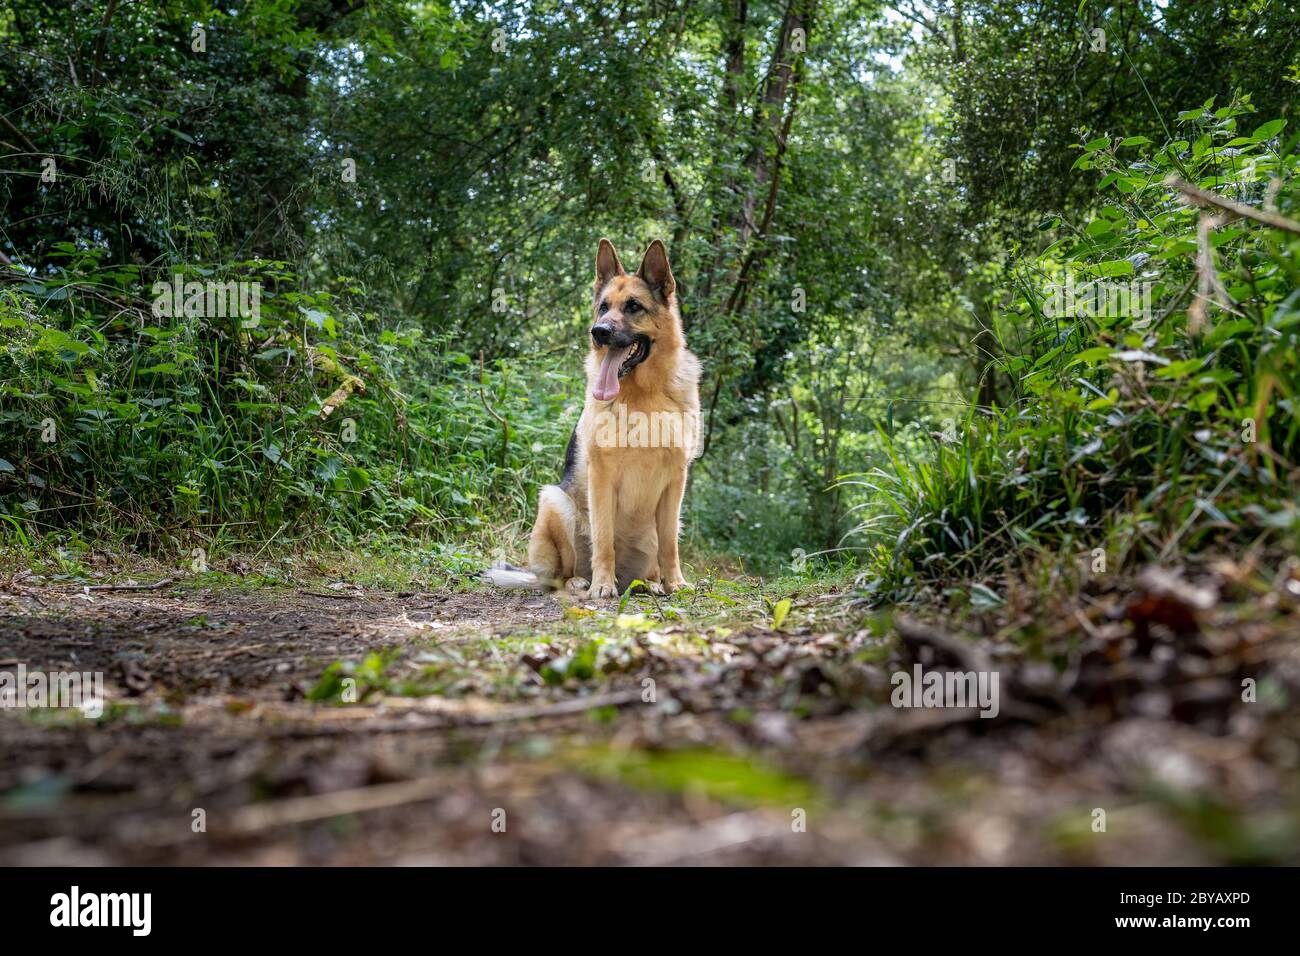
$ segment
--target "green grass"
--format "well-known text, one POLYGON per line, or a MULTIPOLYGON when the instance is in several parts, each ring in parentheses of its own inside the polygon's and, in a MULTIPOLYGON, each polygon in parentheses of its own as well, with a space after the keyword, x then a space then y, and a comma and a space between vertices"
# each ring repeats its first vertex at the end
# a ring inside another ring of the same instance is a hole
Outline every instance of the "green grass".
POLYGON ((679 794, 692 794, 734 805, 806 810, 820 800, 815 790, 809 782, 776 769, 755 758, 702 748, 658 751, 621 749, 590 745, 568 756, 569 764, 591 775, 611 779, 633 788, 679 794))

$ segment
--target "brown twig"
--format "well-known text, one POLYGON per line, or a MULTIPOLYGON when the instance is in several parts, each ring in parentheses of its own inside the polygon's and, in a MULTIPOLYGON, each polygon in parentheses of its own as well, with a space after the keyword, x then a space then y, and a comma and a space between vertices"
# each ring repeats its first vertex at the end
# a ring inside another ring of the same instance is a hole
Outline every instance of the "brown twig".
POLYGON ((503 441, 501 451, 500 465, 503 469, 506 463, 509 438, 509 428, 508 421, 493 408, 487 398, 485 387, 485 373, 484 352, 480 350, 480 378, 479 389, 482 402, 488 413, 502 425, 503 441))
POLYGON ((139 591, 158 590, 174 582, 174 578, 167 578, 151 584, 115 584, 93 585, 83 585, 79 590, 127 591, 139 591))
POLYGON ((451 729, 456 727, 487 726, 555 717, 579 715, 596 708, 625 706, 640 701, 643 692, 640 687, 566 700, 553 704, 511 707, 492 713, 470 713, 454 715, 441 715, 422 719, 372 720, 369 715, 341 726, 334 724, 317 724, 289 729, 274 736, 296 739, 363 734, 409 733, 451 729))
POLYGON ((1225 310, 1233 311, 1231 298, 1218 275, 1215 265, 1211 232, 1240 217, 1230 212, 1215 214, 1201 212, 1197 228, 1197 244, 1196 267, 1198 280, 1196 297, 1188 310, 1187 331, 1193 335, 1200 335, 1205 329, 1209 320, 1209 304, 1213 298, 1225 310))
POLYGON ((1194 186, 1172 174, 1166 178, 1165 183, 1183 194, 1184 201, 1207 210, 1219 210, 1214 215, 1207 211, 1200 214, 1197 231, 1197 296, 1187 311, 1189 332, 1196 336, 1204 332, 1209 320, 1209 305, 1214 300, 1227 311, 1240 314, 1236 309, 1215 268, 1211 232, 1240 218, 1247 218, 1300 234, 1300 225, 1275 213, 1258 210, 1194 186))
POLYGON ((447 785, 446 777, 436 776, 286 799, 267 804, 255 804, 240 808, 231 819, 229 830, 236 834, 248 834, 280 826, 393 807, 429 800, 446 793, 447 785))
POLYGON ((714 390, 711 400, 703 445, 698 458, 703 458, 709 449, 713 432, 714 418, 723 381, 727 373, 728 363, 724 361, 723 368, 717 373, 714 390))
POLYGON ((0 112, 0 123, 3 123, 21 142, 31 153, 39 155, 40 151, 36 146, 26 135, 13 124, 3 112, 0 112))
POLYGON ((1173 174, 1165 179, 1165 184, 1180 191, 1188 203, 1202 207, 1214 207, 1230 214, 1225 223, 1239 217, 1247 218, 1300 236, 1300 223, 1276 213, 1254 208, 1192 185, 1173 174))

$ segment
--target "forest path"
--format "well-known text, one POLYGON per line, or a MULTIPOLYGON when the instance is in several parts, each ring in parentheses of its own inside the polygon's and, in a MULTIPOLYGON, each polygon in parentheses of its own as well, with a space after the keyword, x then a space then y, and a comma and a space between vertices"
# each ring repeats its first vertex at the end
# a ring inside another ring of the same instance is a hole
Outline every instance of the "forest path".
MULTIPOLYGON (((987 638, 961 643, 912 620, 865 616, 847 594, 808 589, 778 628, 761 597, 740 589, 668 602, 640 598, 626 606, 567 603, 558 597, 502 592, 377 593, 351 588, 91 591, 12 585, 0 592, 0 672, 24 668, 104 674, 105 713, 95 720, 52 708, 0 712, 0 864, 33 863, 1191 863, 1255 854, 1258 827, 1295 826, 1276 798, 1295 794, 1295 766, 1284 759, 1240 759, 1262 740, 1263 727, 1227 734, 1133 705, 1105 724, 1025 694, 1028 671, 1006 672, 1001 719, 985 721, 972 710, 891 708, 888 658, 900 648, 933 666, 987 647, 987 638), (1201 808, 1199 786, 1210 780, 1240 804, 1201 808), (1097 807, 1108 809, 1108 832, 1091 829, 1097 807), (1209 812, 1220 830, 1202 833, 1209 812)), ((1178 700, 1182 681, 1155 674, 1145 690, 1178 700)), ((1202 685, 1205 707, 1219 707, 1202 685)))

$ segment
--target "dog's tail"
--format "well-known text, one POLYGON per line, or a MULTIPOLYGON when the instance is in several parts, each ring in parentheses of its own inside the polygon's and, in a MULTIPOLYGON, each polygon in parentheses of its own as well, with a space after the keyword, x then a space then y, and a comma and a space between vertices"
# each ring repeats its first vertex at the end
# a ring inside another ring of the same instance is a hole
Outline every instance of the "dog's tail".
POLYGON ((497 587, 507 589, 521 589, 537 591, 545 591, 553 589, 554 583, 540 577, 533 571, 511 565, 504 562, 483 571, 483 578, 489 583, 497 587))

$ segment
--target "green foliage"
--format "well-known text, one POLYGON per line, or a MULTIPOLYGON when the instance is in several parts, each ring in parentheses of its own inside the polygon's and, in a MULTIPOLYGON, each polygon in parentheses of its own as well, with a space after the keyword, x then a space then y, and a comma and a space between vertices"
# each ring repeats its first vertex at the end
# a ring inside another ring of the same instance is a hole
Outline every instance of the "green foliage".
POLYGON ((632 260, 652 234, 668 239, 690 345, 703 358, 707 446, 686 499, 686 546, 755 571, 858 562, 875 588, 900 594, 926 578, 980 571, 1013 553, 1103 546, 1151 557, 1227 542, 1286 543, 1293 534, 1295 240, 1256 223, 1228 222, 1211 237, 1224 292, 1197 312, 1196 217, 1162 181, 1169 172, 1251 205, 1294 206, 1295 13, 1284 4, 1135 0, 1104 4, 978 0, 955 7, 824 2, 651 4, 539 3, 508 7, 280 0, 219 9, 195 0, 104 6, 15 0, 0 15, 0 204, 0 536, 20 549, 53 551, 61 574, 75 576, 97 540, 119 538, 175 559, 307 542, 392 554, 419 542, 438 580, 456 580, 520 547, 539 483, 556 480, 582 397, 581 364, 594 240, 607 233, 632 260), (155 282, 254 282, 261 291, 259 318, 154 313, 155 282), (1049 315, 1051 285, 1146 282, 1153 316, 1049 315), (1240 441, 1243 419, 1255 420, 1256 442, 1240 441), (1190 95, 1201 104, 1175 117, 1172 106, 1190 95))
POLYGON ((390 680, 386 672, 397 656, 396 652, 389 650, 381 652, 372 652, 359 662, 349 660, 333 662, 326 667, 317 683, 306 695, 308 700, 319 702, 344 703, 361 703, 371 693, 388 691, 390 680), (348 690, 354 692, 356 696, 349 698, 343 697, 348 690), (350 686, 345 681, 353 681, 350 686))
POLYGON ((474 533, 529 508, 543 456, 557 472, 571 416, 563 414, 574 389, 568 377, 532 366, 533 400, 511 406, 508 433, 484 412, 483 398, 504 405, 503 394, 522 385, 518 364, 503 360, 481 371, 477 360, 401 321, 358 310, 364 290, 344 277, 333 283, 338 292, 308 292, 283 263, 253 261, 193 273, 202 281, 213 274, 263 285, 258 318, 162 317, 126 301, 108 321, 92 304, 108 280, 81 261, 71 263, 46 283, 31 281, 0 294, 0 445, 6 449, 0 492, 8 527, 32 540, 49 528, 75 523, 89 530, 139 529, 149 544, 184 537, 187 543, 221 542, 225 536, 255 540, 292 526, 295 539, 314 528, 326 528, 342 542, 372 531, 397 530, 447 539, 474 533), (352 380, 353 389, 333 411, 325 411, 337 389, 352 380))
POLYGON ((571 758, 576 767, 594 775, 612 778, 634 787, 674 793, 687 792, 742 806, 771 806, 785 809, 814 807, 820 799, 815 789, 806 780, 786 774, 761 762, 728 753, 701 749, 653 751, 589 747, 571 758))
POLYGON ((995 332, 1007 356, 1001 369, 1016 382, 1016 395, 1006 408, 972 410, 951 434, 936 436, 926 457, 907 455, 889 440, 889 466, 845 481, 871 489, 885 507, 858 527, 863 537, 887 542, 892 558, 880 561, 869 587, 881 592, 957 572, 975 573, 1035 547, 1077 554, 1105 547, 1114 566, 1127 556, 1161 560, 1235 545, 1294 547, 1300 526, 1294 495, 1300 422, 1296 414, 1300 310, 1300 236, 1240 218, 1205 233, 1218 281, 1197 265, 1199 213, 1165 179, 1171 175, 1248 205, 1271 204, 1292 218, 1300 204, 1295 138, 1284 141, 1285 121, 1258 122, 1244 98, 1217 110, 1212 100, 1178 116, 1178 138, 1157 145, 1146 137, 1100 137, 1082 145, 1076 168, 1097 177, 1095 207, 1080 224, 1055 218, 1044 224, 1050 241, 1041 253, 1018 264, 998 304, 995 332))
POLYGON ((1155 126, 1147 135, 1163 142, 1168 121, 1178 106, 1247 89, 1264 115, 1283 116, 1295 109, 1295 82, 1300 63, 1292 38, 1300 29, 1300 12, 1294 4, 1250 2, 1246 0, 1041 0, 1031 5, 1013 0, 965 0, 966 23, 948 23, 948 33, 920 51, 950 98, 951 108, 941 123, 947 141, 942 155, 958 159, 968 226, 981 230, 993 219, 1002 234, 1027 239, 1035 221, 1027 214, 1052 209, 1074 211, 1091 206, 1091 183, 1069 174, 1074 157, 1060 148, 1082 134, 1085 142, 1102 135, 1155 126))

